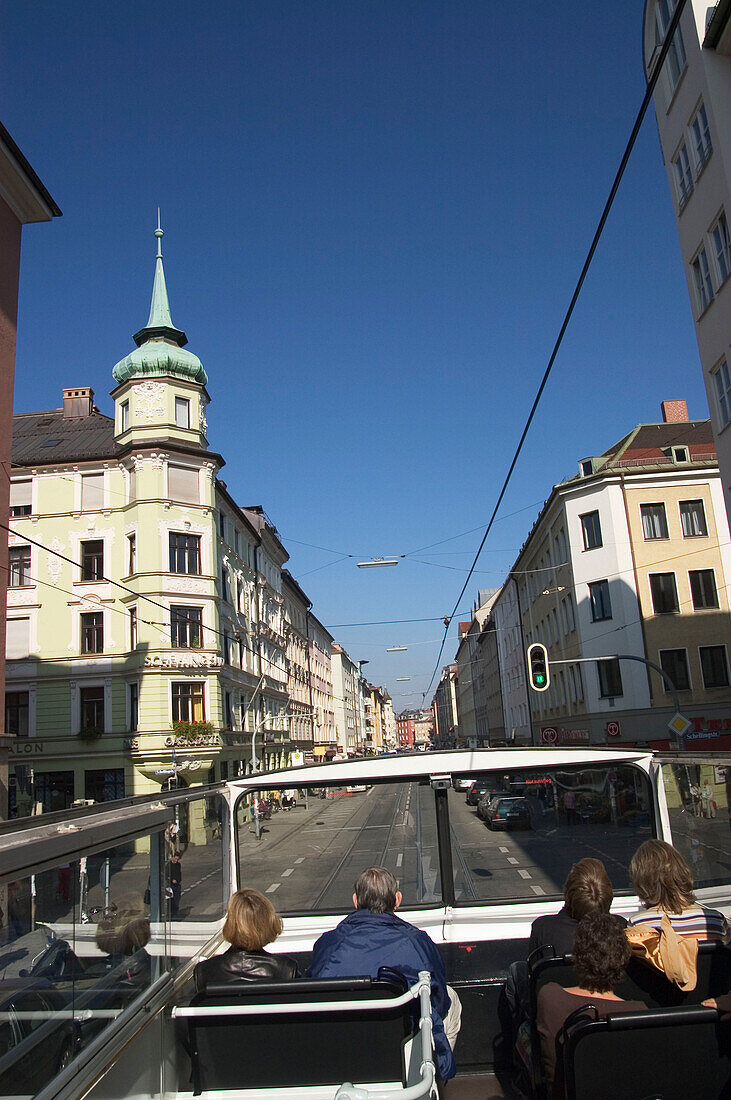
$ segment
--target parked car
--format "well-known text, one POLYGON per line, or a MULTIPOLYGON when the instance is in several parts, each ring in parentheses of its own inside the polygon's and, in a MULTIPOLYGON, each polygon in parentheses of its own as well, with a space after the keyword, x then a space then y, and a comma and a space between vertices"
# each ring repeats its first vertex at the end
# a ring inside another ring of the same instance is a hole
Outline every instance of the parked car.
POLYGON ((454 791, 467 791, 472 784, 473 780, 473 776, 467 776, 465 777, 454 777, 452 783, 454 791))
POLYGON ((490 804, 495 798, 502 797, 506 797, 506 792, 500 789, 491 786, 484 794, 478 802, 477 807, 477 815, 484 820, 486 819, 487 811, 490 804))
POLYGON ((487 779, 480 779, 473 781, 466 794, 466 802, 468 805, 477 806, 480 801, 488 791, 494 790, 494 781, 487 779))
POLYGON ((64 996, 43 980, 17 978, 0 983, 0 1096, 33 1096, 52 1080, 74 1057, 79 1047, 79 1029, 76 1020, 69 1017, 64 996))
POLYGON ((486 825, 491 829, 532 828, 530 805, 524 797, 505 796, 495 798, 490 802, 485 814, 486 825))

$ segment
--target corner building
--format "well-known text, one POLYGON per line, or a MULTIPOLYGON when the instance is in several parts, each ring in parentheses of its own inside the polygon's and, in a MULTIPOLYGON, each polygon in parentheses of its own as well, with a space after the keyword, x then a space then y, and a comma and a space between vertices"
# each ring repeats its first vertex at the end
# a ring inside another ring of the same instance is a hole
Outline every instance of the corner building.
POLYGON ((101 414, 90 388, 65 388, 61 409, 15 416, 10 506, 6 721, 14 740, 11 750, 11 802, 16 813, 27 813, 34 800, 47 811, 66 808, 77 798, 105 800, 154 791, 169 783, 190 784, 234 777, 252 768, 252 756, 266 767, 287 764, 290 750, 286 657, 281 570, 288 555, 262 508, 240 508, 217 477, 225 460, 207 447, 207 376, 199 358, 186 349, 186 335, 172 324, 158 230, 158 249, 149 319, 134 338, 137 347, 114 366, 114 418, 101 414))

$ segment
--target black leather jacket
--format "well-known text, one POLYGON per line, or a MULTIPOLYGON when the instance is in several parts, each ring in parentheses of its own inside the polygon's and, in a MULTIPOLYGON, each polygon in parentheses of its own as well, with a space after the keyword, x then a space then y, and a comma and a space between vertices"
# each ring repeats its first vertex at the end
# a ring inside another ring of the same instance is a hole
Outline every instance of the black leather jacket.
POLYGON ((198 991, 204 990, 208 984, 227 982, 267 980, 269 981, 297 979, 300 975, 296 961, 287 955, 270 953, 264 950, 249 952, 231 947, 222 954, 201 962, 195 968, 195 986, 198 991))

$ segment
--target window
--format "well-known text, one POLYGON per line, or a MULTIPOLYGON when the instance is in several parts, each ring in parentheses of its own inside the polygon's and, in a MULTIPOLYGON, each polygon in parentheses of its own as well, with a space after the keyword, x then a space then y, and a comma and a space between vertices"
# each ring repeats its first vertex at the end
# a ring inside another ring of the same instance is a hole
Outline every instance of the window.
POLYGON ((690 585, 694 610, 713 609, 719 607, 717 588, 713 569, 689 570, 690 585))
POLYGON ((9 548, 9 587, 23 587, 31 584, 32 580, 30 576, 31 560, 31 550, 29 545, 9 548))
POLYGON ((725 281, 731 272, 731 244, 726 216, 723 212, 711 229, 710 234, 715 261, 719 285, 725 281))
POLYGON ((114 801, 125 797, 125 791, 124 768, 114 769, 97 769, 85 771, 85 798, 98 802, 114 801))
MULTIPOLYGON (((668 675, 676 690, 690 690, 690 681, 687 654, 685 649, 660 650, 660 664, 664 672, 668 675)), ((667 685, 664 685, 664 691, 668 691, 667 685)))
POLYGON ((599 511, 594 511, 580 516, 583 538, 584 548, 588 550, 602 546, 602 539, 599 515, 599 511))
POLYGON ((81 581, 98 581, 104 579, 104 545, 103 540, 91 540, 81 542, 81 581))
POLYGON ((708 536, 708 532, 703 500, 699 500, 681 501, 679 505, 682 532, 684 538, 708 536))
POLYGON ((10 489, 10 518, 16 518, 30 515, 32 510, 31 498, 32 496, 32 481, 29 480, 11 482, 10 489))
POLYGON ((84 687, 80 689, 80 731, 103 733, 104 729, 104 689, 102 685, 97 687, 84 687))
POLYGON ((171 643, 173 647, 184 648, 200 648, 202 643, 201 639, 202 633, 202 608, 179 606, 171 606, 171 643))
POLYGON ((600 695, 604 698, 609 698, 623 695, 622 682, 619 661, 616 657, 604 660, 598 661, 597 666, 599 678, 600 695))
POLYGON ((136 649, 138 644, 138 623, 137 608, 132 606, 129 610, 129 623, 130 645, 130 650, 136 649))
POLYGON ((103 652, 103 612, 81 613, 81 654, 95 654, 103 652))
POLYGON ((129 401, 126 401, 120 404, 120 431, 125 432, 129 427, 129 401))
POLYGON ((728 665, 725 645, 699 646, 699 651, 704 685, 706 689, 729 686, 728 665))
POLYGON ((692 264, 698 315, 702 314, 714 298, 713 285, 705 246, 702 246, 692 264))
POLYGON ((225 717, 226 727, 229 729, 234 729, 233 714, 231 694, 228 690, 225 694, 225 717))
POLYGON ((136 574, 137 568, 136 539, 136 533, 127 536, 128 548, 128 575, 136 574))
POLYGON ((640 509, 642 523, 643 537, 645 541, 663 539, 668 539, 668 531, 665 507, 664 503, 641 504, 640 509))
POLYGON ((700 172, 712 152, 712 146, 705 107, 702 102, 690 124, 690 129, 696 165, 696 171, 700 172))
POLYGON ((726 359, 713 371, 718 407, 719 430, 731 422, 731 376, 726 359))
POLYGON ((175 399, 175 422, 177 427, 188 429, 190 426, 190 400, 176 396, 175 399))
POLYGON ((676 192, 678 203, 680 210, 684 207, 693 191, 693 179, 687 147, 683 141, 673 161, 676 192))
POLYGON ((228 569, 224 566, 221 570, 221 598, 230 603, 229 592, 229 576, 228 569))
POLYGON ((104 474, 86 474, 81 476, 81 511, 102 511, 104 500, 104 474))
POLYGON ((672 458, 675 463, 684 463, 689 461, 688 454, 688 449, 685 447, 672 447, 672 458))
MULTIPOLYGON (((671 98, 679 82, 686 65, 686 57, 681 30, 678 25, 666 58, 664 69, 667 84, 668 98, 671 98)), ((655 11, 656 33, 656 44, 658 48, 663 42, 678 0, 658 0, 655 11)))
POLYGON ((6 626, 6 659, 22 659, 28 657, 30 652, 30 617, 7 619, 6 626))
POLYGON ((200 574, 200 536, 194 536, 173 532, 169 533, 169 557, 170 573, 200 574))
POLYGON ((129 697, 129 726, 130 732, 134 732, 138 730, 139 716, 139 685, 136 681, 128 685, 129 697))
POLYGON ((679 611, 676 582, 674 572, 649 574, 650 587, 654 614, 660 614, 670 613, 679 611))
POLYGON ((205 716, 204 708, 203 687, 202 683, 194 682, 178 682, 172 684, 172 721, 195 722, 203 721, 205 716))
POLYGON ((133 464, 128 471, 128 503, 132 503, 137 499, 136 484, 137 479, 136 474, 136 468, 133 464))
POLYGON ((18 737, 29 737, 29 692, 24 690, 19 692, 5 692, 5 734, 18 737))
POLYGON ((588 584, 589 592, 591 612, 593 622, 607 620, 612 618, 611 605, 608 580, 600 580, 600 581, 588 584))
POLYGON ((226 525, 225 516, 223 512, 219 512, 219 531, 221 539, 225 541, 225 531, 226 525))
POLYGON ((197 468, 185 467, 168 464, 168 494, 171 501, 196 504, 200 503, 199 482, 199 473, 197 468))

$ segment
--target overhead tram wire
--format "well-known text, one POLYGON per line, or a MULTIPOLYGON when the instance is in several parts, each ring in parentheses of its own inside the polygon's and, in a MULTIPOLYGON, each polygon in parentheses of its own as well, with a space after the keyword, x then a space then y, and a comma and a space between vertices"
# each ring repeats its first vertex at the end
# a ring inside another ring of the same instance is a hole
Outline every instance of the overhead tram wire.
POLYGON ((665 61, 688 0, 679 0, 671 19, 664 39, 648 82, 645 93, 590 246, 552 351, 501 489, 472 564, 451 614, 447 618, 437 660, 427 688, 423 695, 424 700, 431 689, 441 661, 449 629, 457 608, 467 588, 506 492, 529 430, 551 373, 615 199, 665 61))

